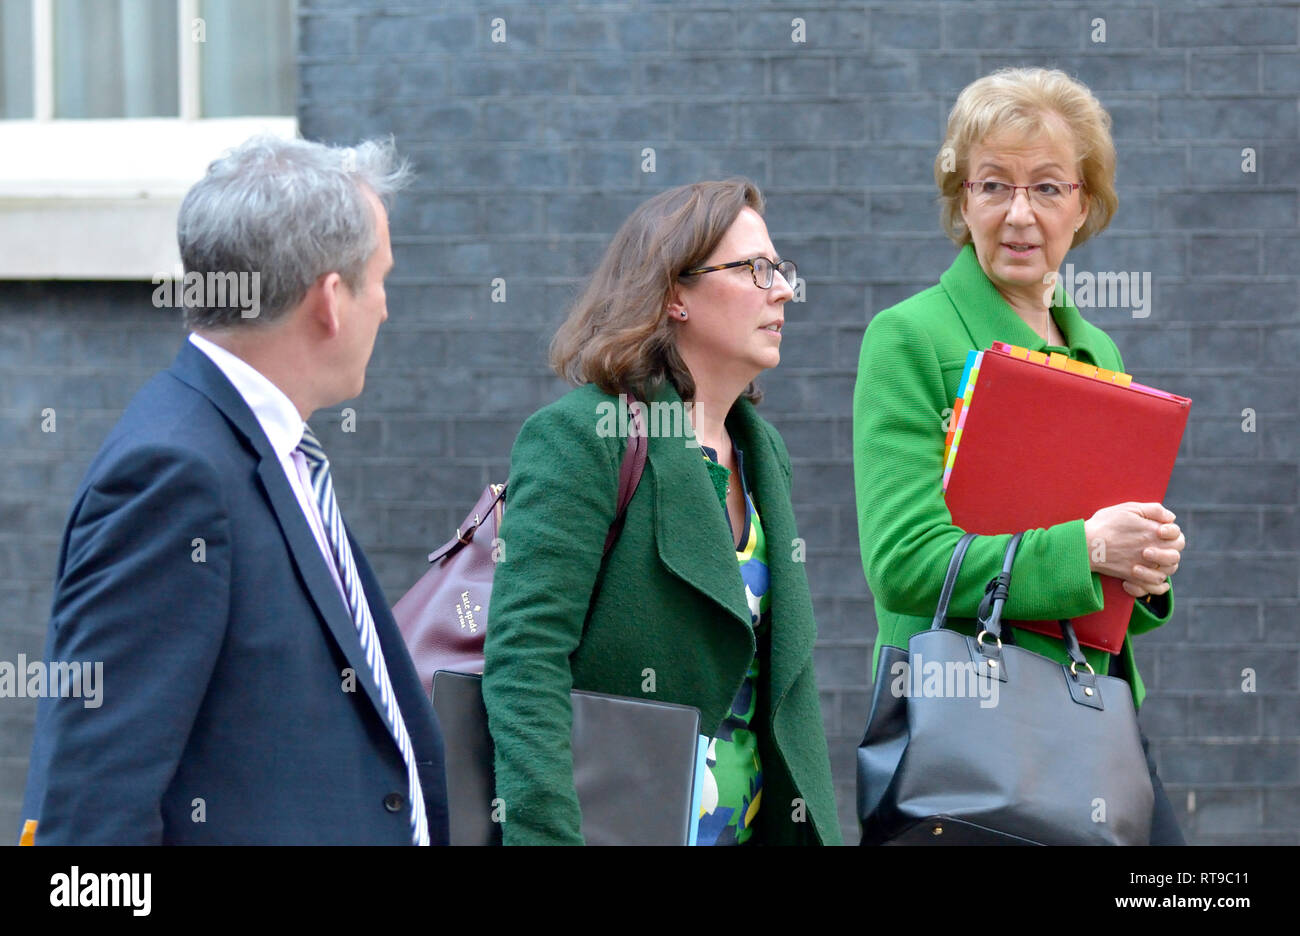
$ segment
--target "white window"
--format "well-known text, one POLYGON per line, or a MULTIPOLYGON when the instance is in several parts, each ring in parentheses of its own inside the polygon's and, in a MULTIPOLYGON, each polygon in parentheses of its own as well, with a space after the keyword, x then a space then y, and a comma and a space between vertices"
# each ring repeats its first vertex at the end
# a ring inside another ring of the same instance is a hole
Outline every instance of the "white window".
POLYGON ((148 279, 177 270, 175 220, 181 197, 217 155, 257 132, 296 135, 296 3, 292 0, 0 0, 0 278, 148 279))

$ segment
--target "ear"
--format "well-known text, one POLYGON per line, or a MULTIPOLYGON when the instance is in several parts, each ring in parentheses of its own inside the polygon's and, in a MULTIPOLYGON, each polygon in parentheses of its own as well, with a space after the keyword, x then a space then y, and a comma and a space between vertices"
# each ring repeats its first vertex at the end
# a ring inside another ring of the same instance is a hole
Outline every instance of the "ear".
POLYGON ((1091 199, 1091 195, 1086 192, 1086 190, 1081 190, 1082 197, 1080 200, 1081 206, 1081 210, 1076 222, 1076 228, 1083 226, 1089 213, 1091 199))
POLYGON ((321 275, 313 289, 319 291, 319 299, 314 305, 312 316, 328 338, 333 338, 340 332, 343 294, 346 287, 337 271, 321 275))
POLYGON ((680 284, 674 284, 668 298, 665 309, 668 314, 670 321, 682 322, 682 312, 687 311, 682 297, 680 284))

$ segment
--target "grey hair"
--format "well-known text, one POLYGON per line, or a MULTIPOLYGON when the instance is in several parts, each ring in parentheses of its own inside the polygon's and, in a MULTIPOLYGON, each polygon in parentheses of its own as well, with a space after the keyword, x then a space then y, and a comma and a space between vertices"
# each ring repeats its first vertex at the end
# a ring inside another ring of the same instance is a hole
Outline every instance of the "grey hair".
POLYGON ((258 272, 259 314, 247 319, 234 304, 202 305, 185 308, 185 325, 191 329, 214 329, 271 323, 296 306, 319 276, 336 271, 353 293, 362 287, 366 262, 378 245, 372 210, 362 190, 366 186, 385 203, 414 177, 408 162, 397 157, 393 140, 367 140, 352 148, 259 134, 210 164, 204 177, 188 191, 179 210, 176 235, 186 276, 258 272))

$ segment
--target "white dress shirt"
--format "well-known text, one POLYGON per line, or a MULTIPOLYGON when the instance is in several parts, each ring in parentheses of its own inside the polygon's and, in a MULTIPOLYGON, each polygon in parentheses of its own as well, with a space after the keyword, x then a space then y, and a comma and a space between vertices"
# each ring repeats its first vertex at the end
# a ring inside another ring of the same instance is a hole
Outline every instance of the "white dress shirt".
POLYGON ((337 566, 312 489, 310 475, 304 455, 297 447, 301 440, 305 424, 295 405, 276 385, 249 364, 234 354, 195 333, 190 333, 189 340, 215 364, 232 384, 256 417, 281 465, 343 601, 345 609, 349 607, 337 566))

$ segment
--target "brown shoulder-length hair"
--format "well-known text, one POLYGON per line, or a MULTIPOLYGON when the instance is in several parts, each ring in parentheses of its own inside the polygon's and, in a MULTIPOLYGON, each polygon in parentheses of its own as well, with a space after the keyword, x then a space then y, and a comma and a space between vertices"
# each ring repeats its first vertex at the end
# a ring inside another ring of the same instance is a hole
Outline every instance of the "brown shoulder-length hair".
MULTIPOLYGON (((651 398, 664 379, 670 381, 684 400, 694 399, 695 383, 676 347, 676 326, 670 324, 667 308, 676 284, 696 278, 681 276, 682 271, 699 266, 709 257, 744 207, 763 214, 764 196, 750 179, 738 177, 720 181, 703 181, 666 190, 643 202, 619 228, 593 275, 550 344, 550 364, 557 374, 575 386, 591 382, 607 393, 634 392, 643 399, 651 398)), ((752 381, 741 396, 757 404, 762 393, 752 381)))

